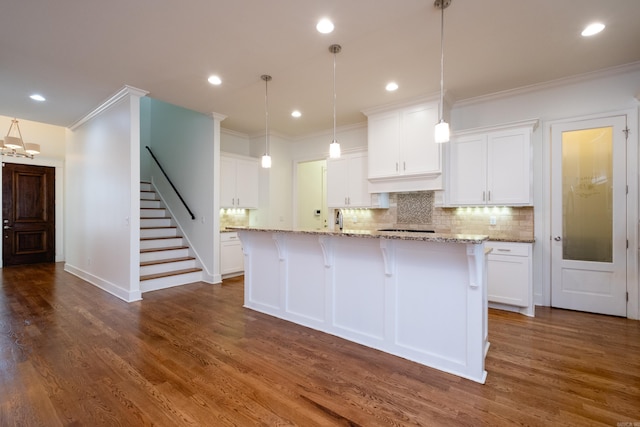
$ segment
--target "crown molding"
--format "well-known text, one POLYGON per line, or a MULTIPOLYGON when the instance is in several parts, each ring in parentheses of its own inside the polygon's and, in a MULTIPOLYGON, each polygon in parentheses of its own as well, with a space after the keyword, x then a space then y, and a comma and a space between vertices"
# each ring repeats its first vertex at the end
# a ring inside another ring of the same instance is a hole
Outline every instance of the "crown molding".
POLYGON ((584 82, 617 75, 640 71, 640 61, 630 63, 568 77, 567 77, 512 89, 460 100, 452 104, 456 107, 460 107, 483 103, 507 98, 542 90, 584 82))
POLYGON ((220 121, 221 122, 227 118, 229 116, 225 115, 219 113, 213 112, 211 114, 214 120, 220 121))
POLYGON ((128 96, 141 97, 145 96, 150 92, 127 85, 125 85, 122 89, 101 103, 98 107, 81 119, 69 126, 69 129, 73 131, 85 123, 106 110, 124 98, 128 96))
MULTIPOLYGON (((438 102, 440 98, 439 91, 438 93, 425 96, 414 97, 392 102, 387 104, 380 105, 362 110, 360 111, 366 116, 412 106, 424 103, 438 102)), ((451 94, 445 91, 445 105, 449 105, 451 102, 451 94)))
MULTIPOLYGON (((295 139, 295 141, 300 141, 319 137, 328 136, 333 136, 333 128, 317 132, 300 137, 295 139)), ((336 133, 346 132, 351 130, 355 130, 363 128, 367 128, 367 122, 361 122, 342 126, 336 128, 336 133)))

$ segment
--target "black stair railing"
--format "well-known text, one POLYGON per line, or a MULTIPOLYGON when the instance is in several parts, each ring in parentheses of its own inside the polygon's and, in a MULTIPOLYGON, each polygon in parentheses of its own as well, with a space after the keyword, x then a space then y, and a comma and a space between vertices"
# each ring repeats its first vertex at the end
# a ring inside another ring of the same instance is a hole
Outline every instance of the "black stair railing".
POLYGON ((144 146, 149 152, 151 156, 171 186, 190 215, 192 220, 196 220, 196 217, 188 206, 178 190, 173 183, 161 165, 153 153, 149 146, 144 146))

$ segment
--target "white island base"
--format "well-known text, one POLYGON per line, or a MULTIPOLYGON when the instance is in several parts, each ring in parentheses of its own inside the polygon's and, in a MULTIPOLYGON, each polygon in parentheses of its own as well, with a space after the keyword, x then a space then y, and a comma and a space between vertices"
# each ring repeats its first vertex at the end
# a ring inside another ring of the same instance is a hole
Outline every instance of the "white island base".
POLYGON ((486 376, 484 362, 487 349, 487 306, 484 244, 482 239, 473 241, 435 234, 421 239, 414 235, 410 238, 378 233, 358 233, 306 232, 237 228, 245 256, 245 307, 324 332, 484 384, 486 376))

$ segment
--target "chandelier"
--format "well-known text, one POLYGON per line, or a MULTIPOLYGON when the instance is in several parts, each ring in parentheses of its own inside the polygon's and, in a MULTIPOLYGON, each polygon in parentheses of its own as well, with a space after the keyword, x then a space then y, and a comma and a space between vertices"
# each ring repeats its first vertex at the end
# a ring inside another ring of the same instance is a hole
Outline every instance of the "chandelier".
POLYGON ((24 157, 33 159, 35 155, 40 154, 40 145, 33 143, 25 143, 20 130, 18 120, 14 118, 4 139, 0 140, 1 144, 1 156, 24 157))

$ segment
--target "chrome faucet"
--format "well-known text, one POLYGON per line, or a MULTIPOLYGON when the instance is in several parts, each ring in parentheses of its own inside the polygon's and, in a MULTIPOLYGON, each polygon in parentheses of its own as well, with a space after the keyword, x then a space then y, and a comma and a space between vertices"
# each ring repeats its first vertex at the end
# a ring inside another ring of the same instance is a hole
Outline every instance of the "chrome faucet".
POLYGON ((340 209, 337 209, 336 211, 336 215, 335 224, 338 225, 339 228, 342 232, 343 228, 343 215, 340 209))

